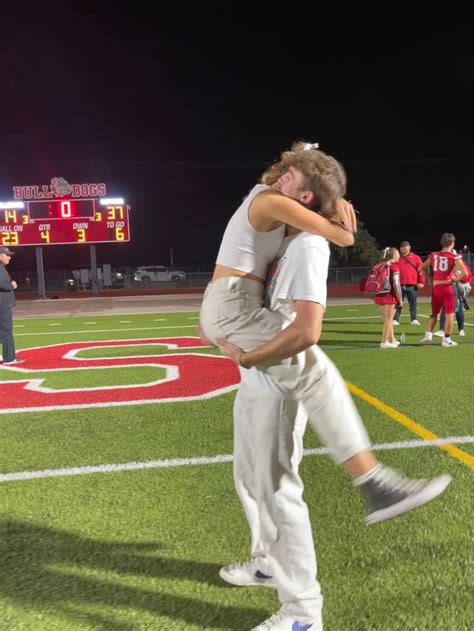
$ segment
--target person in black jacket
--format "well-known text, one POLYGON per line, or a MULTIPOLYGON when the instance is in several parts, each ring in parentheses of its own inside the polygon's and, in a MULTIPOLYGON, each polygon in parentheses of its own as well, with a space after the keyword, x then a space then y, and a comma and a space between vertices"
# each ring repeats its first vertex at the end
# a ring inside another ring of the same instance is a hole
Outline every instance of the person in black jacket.
POLYGON ((13 254, 7 247, 0 247, 0 341, 2 345, 2 350, 3 364, 6 365, 14 364, 23 362, 24 360, 17 358, 15 352, 15 347, 13 335, 12 309, 15 304, 14 290, 17 288, 16 282, 12 280, 6 268, 10 261, 13 254))

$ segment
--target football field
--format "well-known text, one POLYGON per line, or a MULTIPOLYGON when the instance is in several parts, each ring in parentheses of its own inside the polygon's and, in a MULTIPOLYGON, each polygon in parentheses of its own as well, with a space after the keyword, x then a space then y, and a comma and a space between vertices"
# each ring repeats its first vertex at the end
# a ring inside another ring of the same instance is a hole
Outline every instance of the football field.
MULTIPOLYGON (((218 579, 220 565, 248 559, 249 533, 232 481, 232 405, 239 377, 235 366, 214 349, 201 346, 196 331, 197 311, 15 319, 15 340, 23 365, 0 367, 0 631, 151 630, 249 630, 280 608, 275 591, 258 588, 232 588, 218 579)), ((306 455, 301 465, 318 558, 318 572, 324 596, 324 619, 326 631, 465 631, 474 627, 473 512, 472 473, 474 465, 474 311, 466 311, 466 337, 453 336, 460 346, 441 349, 439 337, 427 348, 419 345, 429 314, 429 304, 419 304, 420 327, 409 326, 406 312, 395 334, 406 333, 406 343, 397 349, 379 349, 382 321, 375 307, 368 303, 328 307, 320 344, 345 377, 381 461, 412 477, 428 477, 447 472, 454 480, 441 498, 412 513, 382 524, 365 527, 362 498, 331 460, 310 428, 305 435, 306 455)))

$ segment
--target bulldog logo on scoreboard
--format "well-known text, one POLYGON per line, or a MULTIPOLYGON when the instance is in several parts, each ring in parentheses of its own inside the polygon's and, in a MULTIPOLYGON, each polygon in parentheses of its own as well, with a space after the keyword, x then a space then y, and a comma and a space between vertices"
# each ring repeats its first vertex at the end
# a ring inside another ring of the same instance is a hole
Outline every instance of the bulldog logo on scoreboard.
POLYGON ((211 398, 236 389, 240 381, 239 371, 232 361, 224 357, 196 350, 203 348, 199 337, 181 337, 99 342, 75 342, 23 350, 19 354, 24 361, 20 367, 13 366, 4 368, 9 371, 9 380, 0 383, 1 414, 17 412, 44 411, 50 410, 164 403, 204 399, 211 398), (99 369, 118 368, 129 369, 135 366, 156 367, 162 369, 155 379, 147 383, 112 386, 91 385, 87 387, 67 388, 48 387, 46 372, 76 371, 89 371, 92 379, 99 369), (134 347, 128 356, 115 357, 112 352, 108 358, 106 348, 134 347), (81 352, 98 348, 106 350, 103 357, 95 358, 81 356, 81 352), (158 353, 153 355, 136 354, 139 346, 156 346, 158 353), (13 375, 17 376, 16 380, 11 379, 13 375), (179 354, 172 351, 179 350, 179 354))
POLYGON ((70 184, 62 177, 54 177, 51 181, 51 190, 53 194, 57 197, 72 195, 72 188, 70 184))

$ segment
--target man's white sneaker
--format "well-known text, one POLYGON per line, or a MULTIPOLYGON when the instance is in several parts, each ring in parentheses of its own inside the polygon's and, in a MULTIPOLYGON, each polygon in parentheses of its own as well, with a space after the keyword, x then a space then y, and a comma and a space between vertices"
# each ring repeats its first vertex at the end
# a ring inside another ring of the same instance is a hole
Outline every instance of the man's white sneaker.
POLYGON ((425 335, 420 341, 420 344, 425 344, 427 345, 432 343, 432 338, 425 335))
POLYGON ((466 335, 464 330, 463 329, 458 332, 459 336, 464 336, 466 335))
POLYGON ((451 339, 448 339, 444 338, 441 344, 441 346, 446 347, 458 346, 458 343, 451 339))
POLYGON ((399 321, 395 320, 393 320, 393 326, 398 326, 400 324, 399 321))
POLYGON ((219 572, 220 577, 226 582, 236 586, 256 586, 275 587, 275 583, 272 577, 263 574, 258 568, 254 559, 247 562, 228 565, 221 568, 219 572))
POLYGON ((383 342, 380 344, 380 348, 385 349, 390 349, 397 348, 398 346, 398 344, 393 344, 389 342, 383 342))
POLYGON ((440 331, 435 332, 433 335, 437 337, 444 337, 444 331, 442 330, 438 330, 440 331))
POLYGON ((410 324, 416 326, 420 326, 420 322, 416 319, 415 319, 411 321, 410 324))
POLYGON ((279 611, 256 627, 251 630, 253 631, 323 631, 322 615, 320 614, 317 619, 303 621, 292 615, 290 605, 283 605, 279 611))

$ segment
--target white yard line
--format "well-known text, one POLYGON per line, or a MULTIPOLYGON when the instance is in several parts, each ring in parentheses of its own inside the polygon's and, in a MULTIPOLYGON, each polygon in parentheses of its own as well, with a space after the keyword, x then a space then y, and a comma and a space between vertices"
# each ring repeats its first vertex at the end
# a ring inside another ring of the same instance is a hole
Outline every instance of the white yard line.
MULTIPOLYGON (((172 468, 187 466, 208 465, 222 463, 229 463, 233 461, 232 455, 217 455, 212 457, 200 457, 125 463, 55 469, 16 472, 0 474, 0 482, 7 482, 31 480, 52 477, 51 478, 102 473, 109 473, 149 469, 172 468)), ((376 444, 371 448, 375 450, 390 450, 437 446, 448 444, 463 444, 474 443, 474 436, 457 436, 425 441, 419 439, 415 440, 376 444)), ((328 449, 324 448, 304 449, 305 456, 318 455, 328 455, 328 449)))
MULTIPOLYGON (((418 317, 420 317, 424 318, 429 319, 430 315, 418 314, 418 317)), ((465 322, 465 326, 472 327, 474 327, 474 324, 472 323, 465 322)), ((454 334, 456 334, 455 332, 454 334)))
MULTIPOLYGON (((179 326, 170 326, 154 327, 126 328, 106 329, 102 329, 94 330, 93 333, 104 332, 110 332, 135 331, 161 330, 168 329, 178 329, 191 328, 195 329, 195 325, 181 325, 179 326)), ((63 335, 72 334, 91 333, 91 330, 66 330, 59 332, 50 332, 52 331, 42 332, 20 333, 16 334, 16 337, 21 336, 26 336, 51 335, 58 334, 63 335)))
POLYGON ((332 321, 347 320, 356 320, 373 319, 380 320, 381 322, 382 319, 380 315, 374 315, 372 316, 358 316, 342 317, 338 317, 328 318, 324 317, 324 322, 332 321))

